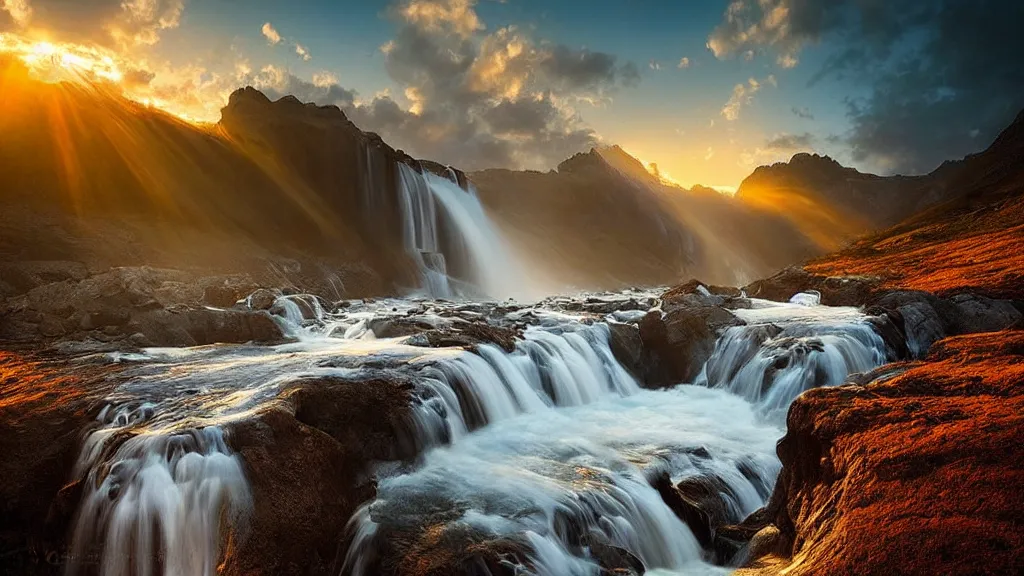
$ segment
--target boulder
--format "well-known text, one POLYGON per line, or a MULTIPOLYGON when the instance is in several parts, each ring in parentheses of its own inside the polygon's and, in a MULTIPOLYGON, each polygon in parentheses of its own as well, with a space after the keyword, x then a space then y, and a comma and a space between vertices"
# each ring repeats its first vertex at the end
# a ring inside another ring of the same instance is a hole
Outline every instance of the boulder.
POLYGON ((248 296, 247 301, 248 306, 254 310, 269 310, 274 304, 280 293, 269 289, 261 288, 258 289, 248 296))
POLYGON ((711 357, 719 333, 728 327, 744 323, 727 310, 714 306, 677 306, 663 316, 659 311, 651 311, 640 320, 639 329, 646 358, 647 369, 643 381, 648 387, 663 387, 693 381, 699 374, 705 362, 711 357))
POLYGON ((346 524, 361 503, 374 499, 375 489, 370 467, 373 462, 410 456, 406 435, 411 430, 410 383, 385 376, 360 381, 331 378, 308 379, 289 384, 280 401, 250 419, 229 425, 225 440, 244 460, 254 504, 247 528, 230 536, 221 572, 224 576, 338 574, 344 561, 346 524))
POLYGON ((822 294, 821 303, 830 306, 858 306, 867 302, 878 288, 880 280, 871 277, 849 276, 822 276, 811 273, 801 267, 789 267, 769 278, 756 281, 744 287, 744 291, 749 297, 765 299, 782 302, 787 302, 797 293, 816 290, 822 294))
POLYGON ((973 294, 957 294, 948 299, 956 309, 952 321, 956 334, 965 334, 996 331, 1006 329, 1022 318, 1022 312, 1009 300, 996 300, 973 294))
POLYGON ((716 532, 722 527, 740 520, 731 515, 727 497, 735 498, 727 484, 718 477, 711 475, 700 475, 686 478, 673 486, 667 473, 662 473, 651 483, 662 498, 678 517, 686 523, 702 547, 709 552, 714 552, 716 532))
POLYGON ((407 340, 408 345, 428 347, 461 347, 471 350, 482 344, 493 344, 508 352, 514 351, 516 340, 522 335, 514 329, 495 326, 481 322, 459 322, 448 328, 434 329, 417 334, 407 340))
POLYGON ((223 310, 204 308, 160 309, 137 314, 125 325, 122 333, 126 335, 141 334, 152 346, 192 346, 218 343, 277 342, 284 338, 281 328, 266 311, 223 310))

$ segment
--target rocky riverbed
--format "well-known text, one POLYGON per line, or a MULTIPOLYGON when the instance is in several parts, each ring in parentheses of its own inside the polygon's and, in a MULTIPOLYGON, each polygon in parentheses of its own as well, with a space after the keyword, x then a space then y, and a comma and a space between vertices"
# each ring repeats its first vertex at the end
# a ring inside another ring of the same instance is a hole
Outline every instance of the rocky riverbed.
MULTIPOLYGON (((924 292, 865 291, 861 279, 818 278, 794 270, 741 290, 690 282, 673 288, 555 297, 534 303, 463 302, 410 298, 336 301, 217 277, 197 286, 177 282, 171 271, 120 269, 93 278, 63 278, 6 300, 4 318, 24 336, 3 356, 4 396, 0 441, 15 458, 5 458, 3 563, 10 573, 119 573, 148 567, 167 573, 281 574, 634 573, 657 570, 708 572, 743 565, 771 572, 793 560, 801 567, 870 565, 876 540, 833 540, 871 518, 835 494, 862 494, 880 507, 920 484, 902 505, 927 520, 891 525, 896 535, 915 533, 935 551, 958 536, 942 510, 954 510, 991 538, 992 550, 1019 550, 1011 529, 998 537, 1005 495, 985 480, 1021 459, 1011 448, 1008 460, 993 460, 1013 428, 1020 376, 1012 369, 1019 331, 941 340, 948 336, 1020 326, 1019 302, 962 294, 941 298, 924 292), (960 471, 959 494, 986 494, 987 511, 975 516, 947 491, 928 492, 949 465, 960 471), (783 304, 747 296, 790 293, 798 283, 816 290, 783 304), (956 432, 972 440, 945 448, 918 437, 956 432), (902 455, 871 447, 891 434, 906 436, 902 455), (58 322, 64 331, 42 334, 46 322, 58 322), (899 467, 880 484, 876 470, 899 467), (930 504, 945 493, 945 508, 930 504)), ((912 567, 921 553, 878 556, 912 567)))

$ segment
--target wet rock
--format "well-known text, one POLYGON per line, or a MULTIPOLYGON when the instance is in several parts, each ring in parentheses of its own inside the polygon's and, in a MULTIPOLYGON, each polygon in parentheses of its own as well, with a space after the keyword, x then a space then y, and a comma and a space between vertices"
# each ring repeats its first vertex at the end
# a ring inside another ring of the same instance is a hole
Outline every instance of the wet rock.
POLYGON ((639 328, 630 324, 609 323, 609 344, 612 352, 617 360, 638 380, 643 380, 645 375, 645 353, 643 340, 639 328))
POLYGON ((243 458, 253 497, 253 507, 247 530, 230 536, 221 573, 229 576, 339 574, 345 551, 345 526, 359 505, 375 496, 370 466, 372 462, 404 455, 402 436, 409 418, 409 386, 406 382, 379 378, 362 381, 326 378, 305 380, 291 384, 279 403, 249 420, 229 425, 226 441, 243 458))
POLYGON ((653 311, 644 316, 638 325, 647 360, 648 367, 643 380, 650 387, 664 387, 694 380, 713 351, 719 332, 730 326, 743 325, 742 321, 726 310, 715 306, 679 306, 668 312, 663 318, 661 313, 653 311))
POLYGON ((273 305, 280 293, 264 288, 260 288, 252 293, 248 298, 248 304, 251 309, 256 310, 269 310, 273 305))
POLYGON ((423 332, 410 338, 407 343, 414 346, 435 347, 462 347, 468 349, 472 349, 481 344, 493 344, 508 352, 515 351, 515 342, 520 337, 520 333, 514 329, 494 326, 481 322, 456 323, 450 328, 435 329, 423 332))
POLYGON ((730 515, 728 504, 725 499, 731 492, 727 484, 715 476, 695 476, 684 479, 674 486, 667 474, 662 474, 651 483, 662 498, 678 517, 687 524, 702 547, 710 552, 714 551, 716 534, 720 527, 730 524, 739 520, 730 515))
POLYGON ((414 318, 374 318, 368 323, 368 328, 373 331, 376 338, 393 338, 409 336, 431 330, 435 328, 433 324, 414 318))
POLYGON ((822 294, 821 304, 833 306, 859 306, 869 300, 879 285, 878 279, 865 277, 823 276, 813 274, 800 267, 790 267, 769 278, 756 281, 746 286, 744 290, 749 297, 759 298, 782 302, 788 302, 793 295, 810 290, 817 290, 822 294))

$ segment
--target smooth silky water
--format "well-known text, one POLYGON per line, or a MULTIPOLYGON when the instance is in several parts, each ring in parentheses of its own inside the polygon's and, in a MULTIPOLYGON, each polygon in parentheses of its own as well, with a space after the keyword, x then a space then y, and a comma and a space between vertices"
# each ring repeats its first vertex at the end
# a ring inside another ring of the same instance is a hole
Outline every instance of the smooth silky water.
MULTIPOLYGON (((566 297, 500 311, 504 320, 529 324, 513 352, 482 344, 477 352, 410 346, 405 339, 377 339, 370 326, 376 318, 412 318, 438 326, 454 315, 469 319, 483 317, 478 304, 412 298, 354 302, 332 314, 306 296, 284 296, 274 305, 293 342, 276 346, 213 346, 185 349, 154 349, 110 358, 128 364, 124 382, 109 396, 96 428, 85 441, 75 472, 87 485, 73 537, 74 556, 100 558, 100 574, 215 574, 224 527, 243 537, 253 505, 241 458, 230 450, 222 435, 226 423, 250 417, 294 380, 328 376, 359 379, 370 370, 395 370, 415 381, 415 443, 422 454, 413 467, 380 467, 377 499, 364 505, 350 521, 351 544, 345 560, 345 573, 367 574, 379 542, 390 531, 437 525, 437 510, 445 511, 442 530, 515 540, 531 555, 522 573, 566 575, 599 573, 585 541, 612 545, 633 553, 653 573, 722 573, 725 569, 711 566, 688 527, 663 502, 649 481, 666 473, 674 483, 691 476, 716 476, 729 488, 725 499, 732 518, 741 519, 765 503, 780 468, 774 446, 784 432, 785 408, 806 388, 839 384, 852 372, 868 370, 885 362, 885 346, 858 309, 820 307, 814 302, 779 304, 753 300, 752 309, 735 311, 748 325, 727 329, 696 383, 658 391, 644 390, 616 360, 609 345, 609 322, 636 321, 643 312, 615 313, 603 317, 565 311, 566 297), (133 435, 114 450, 106 449, 112 438, 129 431, 133 435), (162 558, 158 565, 139 564, 141 558, 162 558)), ((610 295, 609 300, 655 298, 656 292, 610 295)))

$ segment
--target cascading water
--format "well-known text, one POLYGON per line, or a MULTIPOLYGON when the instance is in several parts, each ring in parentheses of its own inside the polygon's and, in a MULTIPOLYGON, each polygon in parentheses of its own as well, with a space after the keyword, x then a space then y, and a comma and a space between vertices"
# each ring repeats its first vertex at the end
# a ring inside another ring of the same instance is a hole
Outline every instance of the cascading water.
POLYGON ((419 172, 407 164, 398 163, 399 195, 403 221, 403 236, 406 250, 418 267, 422 290, 429 296, 441 298, 480 296, 501 298, 516 294, 514 287, 523 285, 518 266, 509 255, 495 228, 486 214, 473 188, 465 191, 455 182, 427 171, 419 172))
POLYGON ((572 314, 562 299, 522 308, 405 299, 356 302, 330 313, 311 296, 282 296, 273 308, 299 340, 276 346, 218 346, 189 349, 155 349, 117 359, 133 363, 86 442, 76 473, 86 486, 72 541, 75 555, 99 554, 101 574, 215 574, 224 533, 242 536, 253 503, 240 457, 232 452, 223 431, 228 423, 249 417, 294 381, 322 376, 359 378, 371 358, 379 370, 394 370, 415 383, 412 433, 419 456, 414 465, 384 466, 378 471, 376 499, 362 507, 350 522, 352 538, 343 573, 373 575, 396 542, 415 542, 428 532, 434 541, 468 542, 501 540, 525 552, 519 572, 542 574, 599 574, 600 550, 621 550, 652 570, 711 573, 707 549, 664 500, 654 480, 714 479, 731 521, 738 521, 765 503, 780 466, 773 449, 783 430, 778 414, 802 389, 840 383, 850 371, 869 369, 885 361, 885 347, 860 312, 850 309, 751 301, 751 309, 735 311, 747 324, 724 333, 697 386, 643 391, 612 353, 608 322, 637 319, 635 314, 572 314), (417 336, 377 340, 372 328, 382 322, 414 320, 421 325, 451 326, 485 319, 525 328, 511 352, 488 343, 471 350, 411 346, 417 336))

